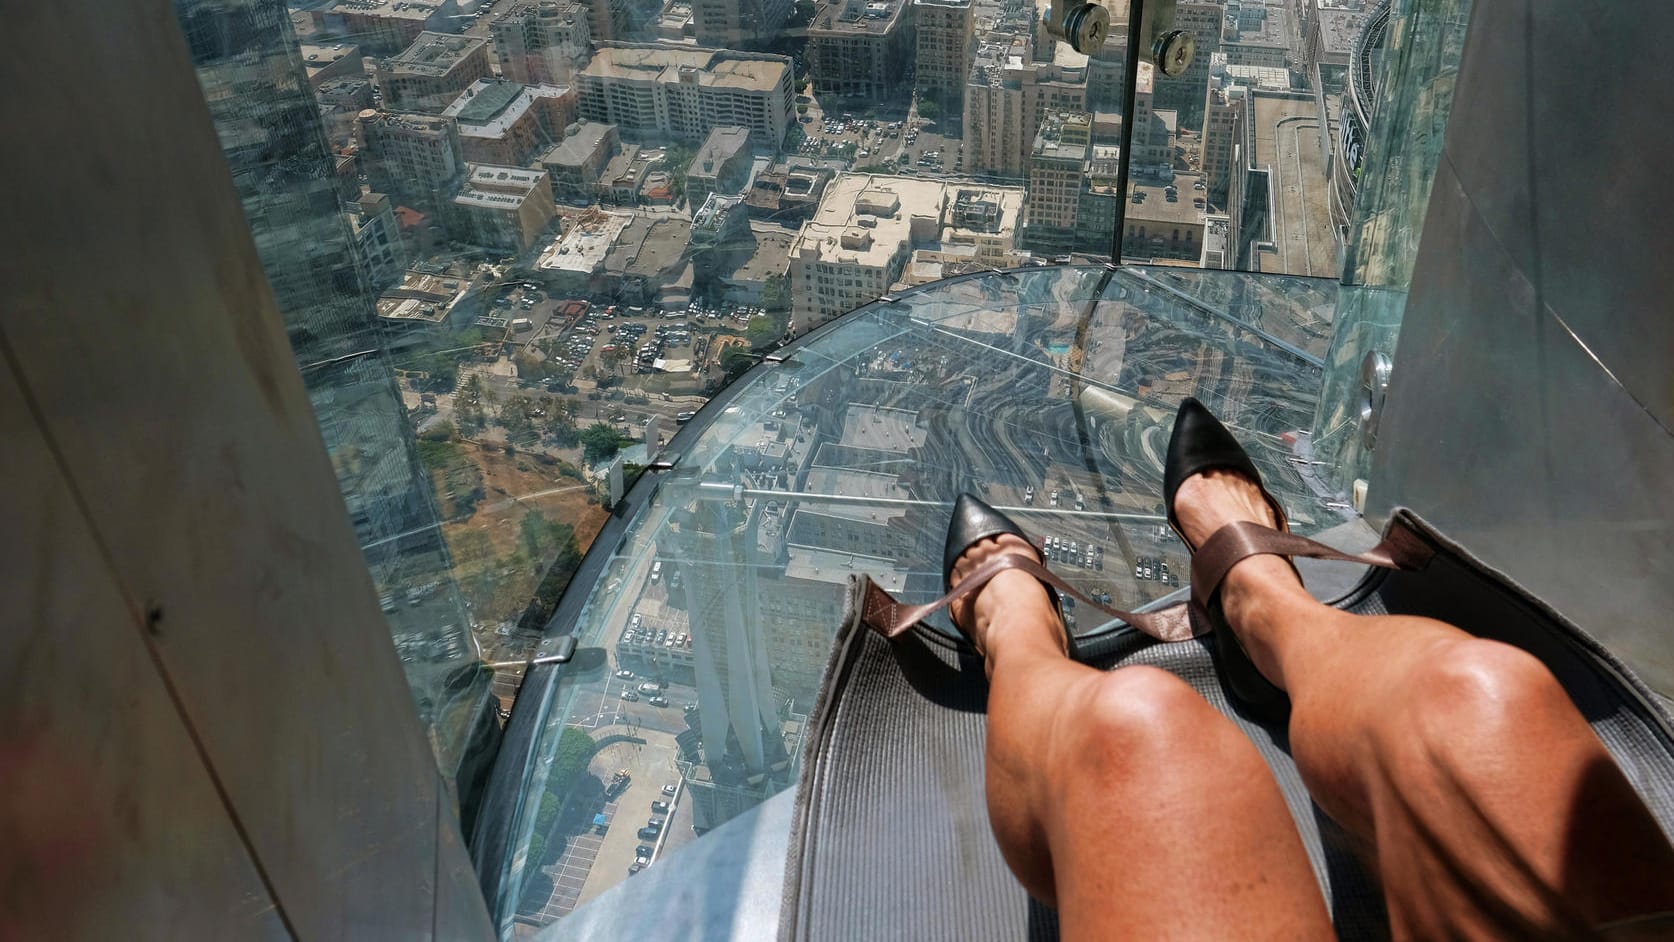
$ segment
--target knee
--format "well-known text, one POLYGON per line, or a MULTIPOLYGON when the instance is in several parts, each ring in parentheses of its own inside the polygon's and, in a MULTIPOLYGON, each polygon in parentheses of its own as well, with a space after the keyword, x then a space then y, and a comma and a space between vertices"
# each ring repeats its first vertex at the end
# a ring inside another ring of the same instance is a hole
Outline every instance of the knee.
POLYGON ((1444 644, 1418 668, 1414 668, 1397 706, 1389 715, 1400 719, 1388 732, 1424 750, 1427 755, 1447 765, 1469 761, 1485 743, 1516 735, 1519 727, 1556 710, 1571 709, 1567 695, 1544 664, 1525 651, 1504 643, 1474 638, 1444 644))
POLYGON ((1098 762, 1105 759, 1124 765, 1149 751, 1173 749, 1204 726, 1200 712, 1213 710, 1186 682, 1162 669, 1135 665, 1102 674, 1077 697, 1075 714, 1063 717, 1071 734, 1064 738, 1066 758, 1098 762))

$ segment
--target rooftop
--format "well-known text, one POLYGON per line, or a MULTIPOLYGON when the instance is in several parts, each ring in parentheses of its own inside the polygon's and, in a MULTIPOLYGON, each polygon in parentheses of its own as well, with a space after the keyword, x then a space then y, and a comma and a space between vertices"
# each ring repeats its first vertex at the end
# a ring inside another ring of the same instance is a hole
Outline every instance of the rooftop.
POLYGON ((437 76, 445 75, 473 53, 486 46, 487 40, 480 37, 447 34, 425 30, 403 51, 382 61, 381 67, 390 71, 403 74, 437 76))
POLYGON ((568 94, 570 89, 560 86, 538 85, 528 86, 495 78, 484 78, 476 81, 444 108, 442 114, 458 120, 460 135, 468 137, 500 137, 528 113, 537 98, 556 97, 568 94))
POLYGON ((606 256, 617 238, 635 217, 630 213, 590 209, 577 217, 557 239, 541 253, 536 265, 540 270, 573 272, 588 274, 601 270, 606 256))
POLYGON ((497 190, 525 192, 535 189, 546 177, 545 172, 539 169, 483 164, 469 165, 468 185, 497 190))
POLYGON ((1126 213, 1127 222, 1131 224, 1162 223, 1172 225, 1201 225, 1206 212, 1205 208, 1197 207, 1192 200, 1204 194, 1192 188, 1182 177, 1177 184, 1177 200, 1171 202, 1167 200, 1164 186, 1134 182, 1131 187, 1132 193, 1143 194, 1143 202, 1135 203, 1129 198, 1126 213))
POLYGON ((388 289, 378 298, 376 304, 378 317, 409 322, 442 322, 450 309, 462 299, 471 287, 470 279, 453 274, 439 274, 408 270, 399 284, 388 289))
POLYGON ((1223 32, 1222 45, 1233 44, 1289 48, 1290 40, 1287 25, 1288 19, 1285 9, 1278 5, 1266 5, 1255 3, 1247 3, 1242 7, 1246 15, 1235 18, 1229 11, 1223 32), (1258 11, 1258 15, 1248 15, 1258 11))
POLYGON ((780 56, 652 44, 606 44, 600 45, 580 75, 585 78, 625 80, 673 84, 678 83, 761 92, 772 91, 788 81, 790 59, 780 56))
POLYGON ((336 42, 328 44, 299 43, 299 51, 303 58, 306 71, 311 75, 324 69, 346 57, 353 57, 359 55, 359 46, 353 43, 336 42))
POLYGON ((850 402, 847 407, 842 431, 838 443, 845 446, 857 447, 898 454, 905 454, 924 447, 928 438, 928 429, 917 412, 878 405, 850 402))
POLYGON ((1255 135, 1254 166, 1270 168, 1276 177, 1269 183, 1275 204, 1270 212, 1275 252, 1263 252, 1259 261, 1261 268, 1299 275, 1333 276, 1337 271, 1336 248, 1328 203, 1329 184, 1317 140, 1321 132, 1318 112, 1312 97, 1284 96, 1258 92, 1253 95, 1255 135))
POLYGON ((1363 10, 1321 6, 1315 15, 1315 20, 1320 37, 1320 55, 1345 58, 1352 55, 1366 14, 1363 10))
POLYGON ((792 249, 793 256, 824 261, 834 260, 875 267, 885 266, 905 245, 937 243, 947 231, 1014 232, 1023 197, 1022 188, 964 185, 910 177, 847 173, 836 176, 827 187, 813 218, 803 226, 792 249), (988 194, 995 204, 994 224, 980 228, 954 226, 946 211, 953 208, 962 190, 988 194))
POLYGON ((566 128, 564 137, 545 152, 539 159, 544 164, 575 166, 584 164, 614 129, 614 125, 586 120, 582 120, 566 128))
POLYGON ((734 126, 718 126, 711 129, 693 159, 688 172, 703 175, 712 175, 718 171, 720 166, 740 152, 749 150, 750 129, 734 126))
POLYGON ((463 124, 484 124, 491 121, 505 110, 524 90, 524 86, 513 82, 480 79, 469 87, 443 112, 456 118, 463 124))
POLYGON ((338 0, 328 8, 331 13, 346 15, 372 16, 405 19, 427 20, 436 15, 443 5, 442 0, 338 0))
POLYGON ((649 275, 661 272, 678 262, 685 254, 691 240, 691 227, 685 220, 670 218, 636 216, 618 236, 615 244, 606 254, 604 264, 607 271, 633 275, 649 275))
POLYGON ((884 33, 894 30, 908 4, 902 0, 832 0, 818 10, 809 28, 810 33, 821 32, 839 33, 848 32, 884 33))

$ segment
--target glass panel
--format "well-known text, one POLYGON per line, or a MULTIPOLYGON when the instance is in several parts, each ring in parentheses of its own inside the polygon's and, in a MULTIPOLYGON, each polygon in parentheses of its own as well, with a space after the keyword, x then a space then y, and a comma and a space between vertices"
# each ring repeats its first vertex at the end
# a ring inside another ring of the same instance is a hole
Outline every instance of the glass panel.
MULTIPOLYGON (((567 667, 530 760, 519 844, 498 910, 503 927, 548 923, 627 877, 638 855, 679 868, 678 847, 794 783, 798 750, 851 574, 866 573, 909 602, 938 596, 946 509, 960 491, 972 491, 1017 516, 1070 582, 1121 605, 1138 605, 1179 589, 1187 556, 1165 525, 1161 503, 1162 460, 1176 404, 1185 394, 1201 397, 1238 431, 1302 533, 1344 520, 1344 506, 1319 501, 1297 472, 1297 452, 1314 409, 1334 283, 1301 280, 1292 298, 1236 273, 1206 273, 1175 285, 1172 272, 1069 266, 976 274, 931 285, 867 307, 787 351, 786 363, 754 373, 705 427, 633 520, 573 628, 581 645, 605 649, 595 668, 567 667), (1200 288, 1259 322, 1252 325, 1194 297, 1184 287, 1200 288)), ((1071 609, 1065 612, 1077 632, 1097 631, 1101 621, 1071 609)))
POLYGON ((479 671, 473 613, 452 577, 453 554, 441 528, 429 471, 421 460, 388 349, 375 321, 380 260, 373 248, 389 252, 394 230, 382 231, 385 242, 368 244, 342 207, 359 187, 326 146, 309 72, 283 6, 259 0, 177 0, 175 7, 258 250, 288 332, 367 564, 445 781, 470 790, 498 731, 487 677, 479 671))
POLYGON ((1336 329, 1313 438, 1313 453, 1332 491, 1348 494, 1355 480, 1368 477, 1375 434, 1367 436, 1362 416, 1374 393, 1364 388, 1363 369, 1367 355, 1393 356, 1436 167, 1452 107, 1453 89, 1471 8, 1470 0, 1387 0, 1372 13, 1357 43, 1346 88, 1343 143, 1352 161, 1338 166, 1348 170, 1348 198, 1355 209, 1336 329))

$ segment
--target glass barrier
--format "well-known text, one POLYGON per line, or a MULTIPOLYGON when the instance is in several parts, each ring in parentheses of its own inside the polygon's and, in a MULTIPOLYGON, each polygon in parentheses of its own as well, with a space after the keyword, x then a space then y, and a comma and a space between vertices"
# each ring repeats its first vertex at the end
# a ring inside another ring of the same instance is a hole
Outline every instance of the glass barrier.
MULTIPOLYGON (((555 920, 646 866, 680 866, 679 847, 794 783, 802 736, 852 574, 864 573, 910 603, 936 597, 947 509, 961 490, 975 493, 1019 519, 1061 574, 1088 593, 1117 605, 1140 605, 1180 589, 1188 569, 1187 554, 1164 524, 1161 469, 1176 404, 1186 394, 1202 398, 1239 433, 1302 533, 1345 520, 1346 507, 1318 495, 1299 472, 1320 378, 1334 283, 1301 281, 1288 293, 1224 271, 1181 280, 1170 269, 1115 269, 1100 264, 987 272, 925 286, 868 306, 781 352, 787 359, 751 374, 724 405, 698 415, 703 427, 634 516, 571 630, 590 657, 565 668, 531 755, 516 845, 496 911, 507 935, 555 920), (1203 289, 1216 303, 1199 302, 1187 288, 1203 289)), ((1077 633, 1098 631, 1103 620, 1070 607, 1065 616, 1077 633)))

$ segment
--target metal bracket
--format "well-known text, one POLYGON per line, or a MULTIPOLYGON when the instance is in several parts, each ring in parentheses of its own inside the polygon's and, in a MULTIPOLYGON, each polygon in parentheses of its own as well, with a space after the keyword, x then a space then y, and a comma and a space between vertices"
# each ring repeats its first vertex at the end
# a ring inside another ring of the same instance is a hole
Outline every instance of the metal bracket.
POLYGON ((1375 448, 1382 409, 1386 401, 1392 363, 1386 354, 1374 350, 1367 353, 1362 359, 1359 372, 1359 403, 1358 416, 1362 448, 1369 450, 1375 448))

